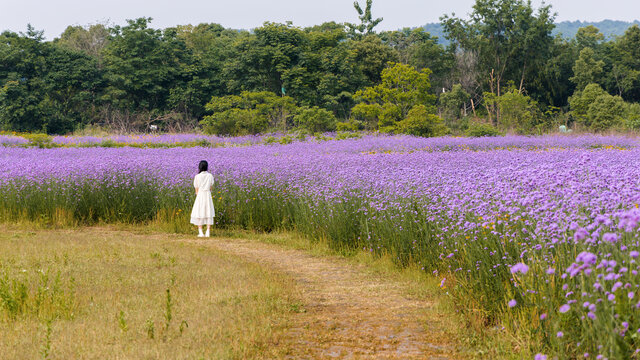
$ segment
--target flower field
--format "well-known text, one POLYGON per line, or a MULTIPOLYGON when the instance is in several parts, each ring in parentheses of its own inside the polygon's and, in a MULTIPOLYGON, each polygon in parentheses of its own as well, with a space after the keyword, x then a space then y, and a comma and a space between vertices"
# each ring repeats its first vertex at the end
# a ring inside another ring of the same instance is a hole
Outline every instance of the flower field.
POLYGON ((417 263, 440 280, 442 290, 449 293, 466 317, 490 327, 513 334, 514 339, 523 339, 537 357, 616 359, 636 356, 640 348, 640 259, 640 148, 637 138, 578 136, 422 139, 405 136, 365 136, 359 139, 320 141, 310 139, 289 144, 261 144, 239 147, 139 148, 65 147, 46 149, 15 146, 0 147, 0 220, 13 221, 23 218, 53 223, 154 222, 175 231, 189 231, 188 218, 194 196, 191 186, 198 160, 207 159, 216 180, 214 195, 218 226, 239 227, 263 231, 294 230, 347 251, 357 249, 394 254, 400 264, 417 263))

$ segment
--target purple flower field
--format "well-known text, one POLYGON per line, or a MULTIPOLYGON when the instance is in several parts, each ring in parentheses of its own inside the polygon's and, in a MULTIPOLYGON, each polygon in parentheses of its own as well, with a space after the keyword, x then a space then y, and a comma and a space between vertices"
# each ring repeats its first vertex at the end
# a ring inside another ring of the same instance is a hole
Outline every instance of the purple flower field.
POLYGON ((482 316, 484 323, 532 340, 532 353, 573 358, 587 353, 594 358, 630 358, 640 349, 640 264, 640 149, 636 138, 593 136, 572 136, 426 139, 403 136, 366 136, 359 139, 221 148, 59 148, 49 149, 0 147, 0 186, 5 220, 24 215, 36 219, 63 209, 81 221, 149 221, 163 214, 165 220, 186 225, 193 197, 191 185, 198 160, 207 159, 216 179, 215 203, 220 212, 218 226, 237 226, 260 230, 291 229, 341 248, 393 253, 400 264, 415 262, 440 280, 442 289, 450 294, 467 317, 482 316))

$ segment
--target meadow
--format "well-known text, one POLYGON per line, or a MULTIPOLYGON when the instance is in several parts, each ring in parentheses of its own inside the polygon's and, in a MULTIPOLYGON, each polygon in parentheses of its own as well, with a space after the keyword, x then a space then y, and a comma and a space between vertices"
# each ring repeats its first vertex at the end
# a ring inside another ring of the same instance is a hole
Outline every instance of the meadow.
POLYGON ((135 232, 106 227, 52 230, 1 225, 0 241, 0 353, 3 359, 140 358, 214 359, 277 358, 283 355, 271 345, 279 340, 291 307, 296 304, 294 287, 291 280, 273 271, 209 247, 183 241, 185 236, 163 234, 138 228, 135 232))
MULTIPOLYGON (((277 230, 294 231, 346 253, 363 250, 393 257, 399 266, 418 264, 424 271, 438 278, 443 292, 449 294, 470 325, 478 329, 494 328, 512 337, 516 347, 526 347, 537 359, 591 357, 598 359, 630 358, 640 353, 640 300, 638 272, 640 208, 640 143, 637 138, 593 135, 571 136, 472 138, 424 138, 368 135, 360 138, 333 139, 327 136, 282 142, 256 142, 242 146, 179 146, 164 148, 127 146, 82 148, 74 146, 40 147, 8 142, 0 150, 0 221, 11 222, 27 219, 58 227, 104 223, 146 223, 170 232, 191 232, 187 221, 194 196, 191 184, 198 160, 207 159, 217 182, 213 191, 218 227, 248 229, 267 232, 277 230)), ((0 307, 7 313, 6 301, 0 307)))

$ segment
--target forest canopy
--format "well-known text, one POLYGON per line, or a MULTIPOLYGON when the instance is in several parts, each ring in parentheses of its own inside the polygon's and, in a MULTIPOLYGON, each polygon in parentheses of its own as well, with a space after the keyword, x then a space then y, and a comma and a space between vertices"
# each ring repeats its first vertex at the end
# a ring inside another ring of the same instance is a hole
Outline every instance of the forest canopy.
POLYGON ((56 39, 47 42, 41 32, 29 25, 24 33, 5 31, 0 34, 0 131, 67 133, 94 124, 120 132, 143 131, 153 124, 165 131, 191 131, 195 129, 230 135, 298 129, 317 132, 341 129, 412 133, 425 136, 464 132, 481 125, 490 132, 539 133, 557 129, 559 125, 593 131, 640 129, 640 28, 634 24, 621 35, 610 39, 594 26, 579 27, 573 37, 554 36, 556 18, 550 4, 534 9, 530 2, 521 0, 477 0, 468 19, 442 15, 440 26, 446 39, 437 38, 422 28, 376 32, 376 26, 384 19, 373 16, 372 1, 354 5, 361 23, 353 24, 331 22, 304 28, 288 23, 266 23, 250 31, 229 29, 217 24, 182 25, 163 29, 153 29, 151 17, 129 20, 126 25, 95 24, 88 26, 70 26, 56 39))

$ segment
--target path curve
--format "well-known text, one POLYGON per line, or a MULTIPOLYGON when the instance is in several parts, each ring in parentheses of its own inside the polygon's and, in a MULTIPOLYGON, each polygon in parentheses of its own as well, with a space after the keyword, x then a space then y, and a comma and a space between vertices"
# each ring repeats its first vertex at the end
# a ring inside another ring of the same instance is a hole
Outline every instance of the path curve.
POLYGON ((349 263, 344 259, 314 256, 304 251, 288 249, 280 246, 241 239, 213 239, 187 241, 215 247, 227 252, 281 271, 294 278, 301 290, 304 311, 294 315, 283 340, 289 344, 288 359, 454 359, 458 357, 441 319, 431 303, 403 295, 402 285, 397 282, 368 274, 359 266, 349 263))

